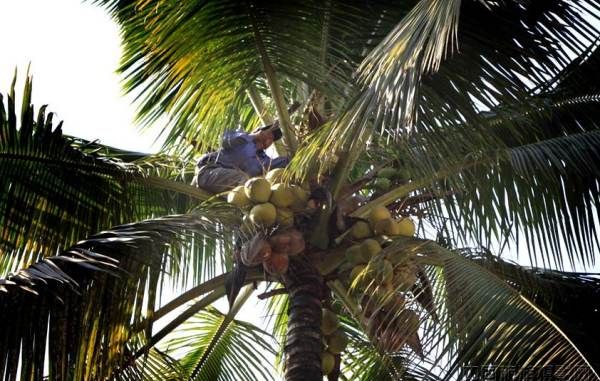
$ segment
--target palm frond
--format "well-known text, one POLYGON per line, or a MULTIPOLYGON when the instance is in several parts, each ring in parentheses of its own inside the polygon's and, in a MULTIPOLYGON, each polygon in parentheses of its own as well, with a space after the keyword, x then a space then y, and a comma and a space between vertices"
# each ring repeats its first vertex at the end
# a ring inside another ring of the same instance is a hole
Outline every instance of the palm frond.
POLYGON ((476 262, 506 281, 509 285, 517 290, 550 314, 557 323, 582 351, 590 361, 595 369, 600 369, 599 357, 600 349, 600 339, 596 333, 596 320, 595 316, 600 309, 598 296, 600 292, 600 280, 597 274, 575 273, 537 268, 524 268, 515 263, 501 259, 484 250, 461 250, 462 254, 476 262))
MULTIPOLYGON (((572 374, 571 379, 598 378, 586 357, 549 315, 498 277, 474 262, 465 258, 459 253, 448 250, 430 241, 400 239, 385 248, 380 255, 386 256, 398 266, 407 261, 412 261, 425 270, 433 289, 433 302, 437 316, 434 320, 428 311, 418 304, 412 292, 400 291, 405 301, 402 305, 385 306, 388 302, 383 302, 378 313, 368 312, 372 307, 346 306, 352 317, 356 320, 378 352, 395 358, 397 373, 417 365, 426 373, 445 379, 473 376, 470 372, 482 369, 486 366, 508 367, 525 372, 529 367, 539 371, 554 366, 572 374), (414 310, 419 318, 419 327, 408 328, 400 324, 398 320, 407 309, 414 310), (390 338, 410 345, 413 350, 389 343, 390 338), (422 349, 422 357, 418 358, 414 348, 422 349)), ((379 291, 372 281, 356 295, 350 290, 349 296, 376 295, 379 291)), ((399 290, 394 287, 386 292, 386 298, 390 298, 392 293, 398 294, 399 290)), ((340 293, 341 289, 336 287, 336 294, 344 300, 348 298, 340 293)))
POLYGON ((144 357, 139 358, 131 365, 127 367, 112 379, 119 381, 129 381, 133 380, 140 381, 183 381, 187 380, 185 373, 177 361, 166 354, 154 348, 144 357))
MULTIPOLYGON (((310 139, 309 153, 321 153, 315 157, 324 157, 327 152, 364 150, 367 146, 358 138, 374 135, 389 144, 404 144, 423 133, 432 132, 442 139, 447 128, 486 123, 480 111, 523 103, 534 95, 550 91, 572 68, 569 64, 587 57, 598 34, 597 24, 590 24, 599 17, 596 0, 569 2, 506 2, 462 1, 459 10, 454 2, 423 1, 399 23, 396 31, 400 32, 414 25, 417 31, 409 37, 397 33, 384 40, 375 58, 399 56, 403 59, 382 61, 385 71, 375 59, 363 61, 363 74, 368 80, 353 93, 354 98, 348 101, 346 112, 322 132, 310 139), (436 67, 445 54, 450 52, 454 46, 455 52, 444 60, 437 71, 425 72, 436 67), (419 49, 407 49, 411 41, 420 41, 419 49), (460 20, 457 25, 457 16, 460 10, 460 20), (417 54, 426 54, 421 60, 417 54), (430 35, 421 33, 429 29, 430 35)), ((433 144, 432 156, 442 155, 447 146, 443 144, 438 151, 433 144)), ((519 131, 512 129, 509 134, 517 136, 519 131)))
POLYGON ((286 293, 282 295, 277 295, 270 298, 265 306, 266 315, 265 318, 265 326, 272 327, 270 330, 271 334, 276 340, 278 344, 276 354, 274 367, 278 370, 280 374, 284 374, 284 360, 285 352, 284 343, 286 343, 288 324, 289 297, 286 293))
POLYGON ((418 364, 410 364, 405 361, 403 357, 391 355, 382 352, 377 349, 367 335, 363 332, 363 328, 351 316, 343 316, 341 320, 341 327, 349 339, 348 348, 342 355, 341 373, 345 379, 361 381, 376 380, 395 380, 400 379, 410 381, 422 380, 427 381, 439 381, 440 378, 418 364))
MULTIPOLYGON (((402 173, 402 178, 397 180, 399 187, 383 195, 368 205, 390 204, 402 215, 419 215, 429 220, 440 230, 447 230, 463 243, 477 242, 485 246, 506 242, 513 246, 512 238, 516 238, 516 248, 524 244, 527 248, 532 263, 540 263, 547 267, 580 264, 589 265, 595 264, 595 253, 599 243, 596 237, 595 215, 598 210, 599 151, 598 96, 593 94, 561 98, 556 93, 542 96, 520 108, 516 107, 509 112, 489 114, 484 124, 448 128, 442 136, 436 132, 419 134, 386 154, 402 173), (519 129, 518 137, 506 132, 511 129, 519 129)), ((358 211, 356 215, 365 214, 366 207, 358 211)))
MULTIPOLYGON (((0 276, 27 266, 42 257, 52 255, 91 233, 123 223, 161 215, 185 212, 192 207, 192 197, 179 187, 186 185, 163 179, 157 180, 160 174, 149 166, 150 158, 131 154, 127 155, 110 148, 81 142, 62 135, 61 125, 53 126, 53 113, 46 114, 46 106, 41 107, 35 120, 33 106, 30 102, 33 81, 28 77, 24 88, 22 113, 19 124, 15 113, 15 97, 14 84, 7 98, 6 108, 0 94, 0 219, 0 276), (129 162, 133 157, 146 162, 138 164, 129 162)), ((195 198, 205 196, 201 191, 195 189, 195 198)), ((158 165, 166 165, 166 160, 162 160, 158 165)))
POLYGON ((273 368, 268 365, 271 360, 268 356, 274 356, 272 336, 249 323, 237 320, 231 320, 227 323, 227 317, 212 307, 200 312, 174 332, 172 338, 164 346, 168 353, 179 358, 179 362, 188 375, 189 379, 198 380, 227 380, 258 379, 269 380, 273 379, 273 368), (202 358, 202 367, 194 371, 202 358))
MULTIPOLYGON (((16 377, 19 361, 21 357, 21 379, 41 379, 45 363, 49 366, 50 378, 70 378, 84 380, 105 378, 124 364, 138 345, 142 344, 151 331, 151 316, 158 302, 157 293, 166 268, 174 275, 184 270, 179 268, 186 244, 182 239, 195 235, 213 239, 222 236, 217 227, 221 221, 213 209, 211 218, 195 215, 174 216, 121 226, 92 236, 56 256, 49 257, 0 281, 0 316, 2 321, 13 323, 0 327, 0 350, 3 354, 0 361, 5 377, 16 377), (131 325, 146 327, 139 334, 127 328, 131 325), (14 321, 14 316, 19 316, 19 321, 14 321)), ((221 217, 228 218, 226 213, 221 217)))
POLYGON ((411 124, 411 113, 414 109, 415 92, 421 76, 429 71, 438 71, 442 58, 452 51, 453 46, 457 43, 456 38, 461 1, 447 1, 425 0, 417 4, 362 62, 358 70, 361 75, 360 83, 369 89, 369 95, 362 95, 361 103, 366 104, 373 102, 371 97, 375 97, 378 110, 376 114, 391 114, 387 118, 383 116, 381 128, 393 130, 400 126, 411 124))
POLYGON ((267 95, 262 59, 266 57, 273 66, 280 83, 287 89, 305 86, 309 89, 299 101, 304 102, 315 88, 328 97, 330 112, 336 112, 346 100, 352 85, 351 77, 361 59, 395 24, 400 17, 408 12, 413 2, 398 5, 385 1, 365 3, 361 1, 297 1, 282 3, 255 1, 245 3, 236 1, 210 1, 199 4, 182 4, 164 1, 151 4, 144 1, 94 1, 108 8, 122 26, 125 45, 122 70, 127 79, 126 89, 141 89, 139 117, 143 123, 155 120, 166 111, 171 117, 171 126, 164 128, 168 136, 166 145, 179 151, 189 149, 190 143, 201 151, 217 147, 224 129, 237 127, 240 122, 245 129, 252 129, 259 122, 244 91, 254 83, 259 91, 267 95), (257 42, 265 48, 260 50, 257 42))

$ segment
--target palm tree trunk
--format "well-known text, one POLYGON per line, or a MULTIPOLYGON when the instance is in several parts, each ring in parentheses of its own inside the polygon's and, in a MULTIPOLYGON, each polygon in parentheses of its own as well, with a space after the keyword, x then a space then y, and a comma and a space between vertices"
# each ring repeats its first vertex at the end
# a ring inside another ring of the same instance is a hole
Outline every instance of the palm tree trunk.
POLYGON ((287 336, 285 348, 286 360, 285 381, 322 381, 321 362, 322 340, 321 328, 323 280, 317 270, 307 261, 298 260, 290 263, 290 268, 283 280, 289 293, 290 303, 287 336))

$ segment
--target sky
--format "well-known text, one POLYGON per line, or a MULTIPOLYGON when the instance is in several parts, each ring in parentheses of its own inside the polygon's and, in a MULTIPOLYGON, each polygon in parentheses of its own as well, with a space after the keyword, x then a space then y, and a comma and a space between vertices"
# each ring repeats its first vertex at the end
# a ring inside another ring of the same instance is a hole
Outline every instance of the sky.
POLYGON ((21 95, 28 64, 32 64, 30 72, 33 76, 33 102, 36 108, 48 103, 48 111, 54 112, 57 120, 64 120, 63 133, 92 140, 99 139, 101 143, 125 149, 146 152, 156 152, 161 144, 153 144, 158 134, 158 128, 142 134, 134 122, 135 109, 132 95, 125 95, 121 85, 121 77, 116 73, 121 53, 119 28, 104 9, 91 3, 78 0, 0 0, 0 35, 2 39, 0 58, 0 92, 7 94, 16 68, 19 73, 16 90, 21 95))

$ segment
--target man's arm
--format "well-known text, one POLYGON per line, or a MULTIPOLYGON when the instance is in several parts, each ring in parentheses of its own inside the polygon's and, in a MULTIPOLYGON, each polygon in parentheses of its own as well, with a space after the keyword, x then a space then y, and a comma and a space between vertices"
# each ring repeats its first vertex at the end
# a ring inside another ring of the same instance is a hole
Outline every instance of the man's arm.
POLYGON ((286 167, 289 163, 289 158, 287 157, 281 156, 283 157, 278 157, 271 160, 270 164, 270 168, 273 169, 278 168, 282 168, 286 167))

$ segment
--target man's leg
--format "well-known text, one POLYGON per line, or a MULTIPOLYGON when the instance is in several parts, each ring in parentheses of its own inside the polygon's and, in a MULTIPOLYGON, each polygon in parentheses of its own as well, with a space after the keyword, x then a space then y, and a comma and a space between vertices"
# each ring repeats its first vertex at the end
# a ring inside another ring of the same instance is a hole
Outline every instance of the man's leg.
POLYGON ((208 165, 200 168, 197 173, 192 184, 197 186, 200 188, 213 193, 220 193, 231 189, 238 185, 244 184, 249 177, 246 173, 240 170, 220 167, 215 165, 208 165))

